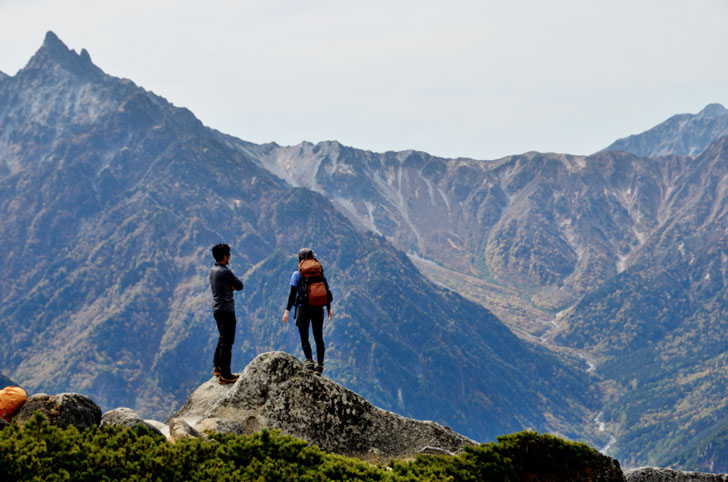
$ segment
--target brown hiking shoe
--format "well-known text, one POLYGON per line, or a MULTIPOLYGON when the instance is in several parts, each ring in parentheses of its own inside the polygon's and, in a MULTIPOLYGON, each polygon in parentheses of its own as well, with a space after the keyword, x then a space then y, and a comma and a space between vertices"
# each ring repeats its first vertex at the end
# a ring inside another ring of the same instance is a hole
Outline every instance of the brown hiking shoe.
POLYGON ((306 369, 310 371, 314 371, 314 363, 312 360, 308 359, 304 362, 304 364, 306 369))
POLYGON ((322 374, 324 367, 323 363, 317 363, 314 369, 314 374, 318 376, 319 376, 322 374))
POLYGON ((219 367, 214 367, 213 372, 213 376, 218 377, 221 375, 221 371, 219 367))
POLYGON ((220 375, 218 382, 221 384, 232 384, 236 382, 240 376, 236 375, 232 375, 228 376, 220 375))

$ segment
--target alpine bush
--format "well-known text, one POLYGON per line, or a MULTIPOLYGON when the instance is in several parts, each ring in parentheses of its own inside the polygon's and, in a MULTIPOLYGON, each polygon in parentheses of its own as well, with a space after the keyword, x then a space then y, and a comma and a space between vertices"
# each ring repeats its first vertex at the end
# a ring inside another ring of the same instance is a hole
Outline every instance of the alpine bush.
POLYGON ((43 416, 38 414, 22 427, 14 422, 0 432, 0 481, 192 481, 203 480, 226 481, 477 481, 509 481, 522 480, 524 474, 544 473, 553 475, 575 473, 585 468, 594 459, 595 451, 584 444, 575 444, 550 436, 527 432, 500 437, 497 443, 468 447, 458 456, 419 456, 413 461, 391 460, 387 466, 369 464, 358 459, 326 453, 304 441, 282 434, 275 430, 264 430, 251 435, 212 434, 207 438, 184 439, 172 444, 157 433, 145 427, 96 427, 81 431, 72 426, 65 428, 50 425, 43 416))

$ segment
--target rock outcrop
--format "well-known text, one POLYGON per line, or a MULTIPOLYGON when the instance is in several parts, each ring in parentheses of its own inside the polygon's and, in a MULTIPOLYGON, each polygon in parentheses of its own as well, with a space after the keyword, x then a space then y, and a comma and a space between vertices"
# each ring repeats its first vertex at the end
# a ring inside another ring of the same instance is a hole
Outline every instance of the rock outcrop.
POLYGON ((138 415, 133 409, 122 407, 104 413, 100 422, 100 426, 113 426, 134 427, 142 425, 155 432, 161 435, 166 435, 155 424, 147 422, 138 415))
POLYGON ((84 429, 100 425, 102 414, 101 410, 95 402, 86 396, 76 393, 64 393, 59 395, 36 394, 29 398, 14 417, 21 424, 31 419, 36 411, 44 415, 51 424, 63 427, 72 425, 79 429, 84 429))
POLYGON ((728 482, 728 474, 712 474, 696 472, 686 472, 674 470, 647 467, 630 470, 626 474, 626 478, 627 482, 728 482))
POLYGON ((411 457, 424 450, 435 450, 459 453, 465 445, 475 444, 472 440, 434 422, 409 419, 375 407, 359 395, 323 377, 313 376, 298 359, 283 352, 270 352, 258 356, 247 366, 237 382, 231 386, 220 385, 214 378, 200 386, 190 397, 181 409, 170 418, 167 425, 174 426, 180 419, 199 432, 212 431, 248 434, 265 428, 279 429, 286 434, 304 439, 326 451, 371 460, 411 457))
POLYGON ((169 426, 170 438, 174 441, 187 438, 196 438, 201 436, 201 434, 186 422, 183 420, 178 418, 171 420, 169 426))

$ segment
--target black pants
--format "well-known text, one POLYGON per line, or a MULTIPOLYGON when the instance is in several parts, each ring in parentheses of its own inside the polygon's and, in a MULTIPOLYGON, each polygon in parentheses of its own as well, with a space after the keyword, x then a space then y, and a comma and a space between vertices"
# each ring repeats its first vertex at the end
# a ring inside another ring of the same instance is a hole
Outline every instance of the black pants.
POLYGON ((309 341, 309 323, 312 327, 317 353, 317 361, 322 364, 324 361, 325 347, 323 339, 323 333, 324 311, 323 307, 312 307, 300 306, 296 308, 296 314, 295 318, 298 328, 301 340, 302 349, 307 360, 312 358, 312 350, 309 341))
POLYGON ((214 366, 219 368, 222 376, 228 378, 232 375, 230 366, 231 362, 231 358, 232 346, 234 343, 236 327, 236 318, 234 312, 216 312, 214 315, 220 335, 214 354, 214 366))

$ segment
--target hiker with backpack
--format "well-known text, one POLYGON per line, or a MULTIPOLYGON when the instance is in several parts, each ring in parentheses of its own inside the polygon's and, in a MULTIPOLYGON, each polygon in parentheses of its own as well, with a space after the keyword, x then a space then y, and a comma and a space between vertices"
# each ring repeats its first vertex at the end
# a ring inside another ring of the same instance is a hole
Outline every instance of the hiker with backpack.
POLYGON ((213 366, 213 374, 218 377, 219 384, 228 384, 237 382, 238 376, 232 374, 230 366, 236 327, 233 292, 243 290, 243 282, 235 276, 228 266, 231 257, 230 246, 226 244, 217 244, 211 250, 216 263, 209 272, 209 278, 212 294, 212 309, 219 333, 219 337, 214 355, 213 366))
POLYGON ((324 361, 325 347, 323 339, 324 307, 326 307, 328 318, 331 319, 331 306, 332 296, 323 272, 323 268, 311 249, 302 247, 298 254, 299 265, 298 270, 293 273, 290 282, 290 291, 286 308, 283 317, 283 323, 287 324, 292 306, 296 307, 294 318, 299 331, 303 351, 306 359, 305 364, 307 369, 313 371, 315 375, 321 375, 324 367, 324 361), (314 366, 311 346, 309 342, 309 324, 312 328, 317 354, 317 362, 314 366))

